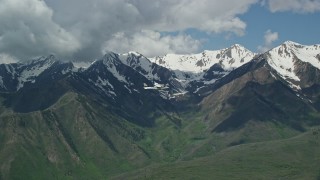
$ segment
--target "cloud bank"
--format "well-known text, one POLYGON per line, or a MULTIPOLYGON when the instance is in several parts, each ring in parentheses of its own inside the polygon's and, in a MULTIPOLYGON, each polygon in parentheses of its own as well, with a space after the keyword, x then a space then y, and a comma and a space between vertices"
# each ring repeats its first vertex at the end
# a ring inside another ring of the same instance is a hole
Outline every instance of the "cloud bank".
MULTIPOLYGON (((123 52, 131 50, 135 50, 148 56, 162 55, 166 53, 192 53, 198 51, 202 42, 187 34, 187 30, 193 30, 211 35, 217 35, 225 33, 238 36, 245 35, 247 24, 239 16, 246 13, 252 5, 263 2, 260 0, 237 0, 237 3, 233 0, 151 0, 67 0, 0 0, 0 53, 20 59, 27 59, 37 56, 52 54, 71 60, 85 60, 99 57, 106 51, 123 52)), ((263 0, 271 12, 287 11, 304 12, 314 12, 320 10, 319 0, 263 0)))
POLYGON ((53 12, 43 1, 33 0, 0 0, 0 49, 0 53, 4 53, 18 57, 30 57, 42 54, 58 54, 62 56, 66 56, 75 51, 80 47, 80 44, 74 36, 52 20, 53 12))
POLYGON ((117 49, 117 53, 125 53, 131 51, 137 51, 148 57, 153 57, 162 54, 170 53, 174 53, 183 54, 198 51, 201 45, 200 41, 193 39, 190 35, 181 34, 174 36, 167 35, 163 36, 158 32, 147 30, 143 30, 131 35, 127 35, 124 33, 118 33, 113 36, 110 40, 106 41, 103 47, 103 52, 107 52, 110 49, 117 49))
POLYGON ((271 12, 277 12, 292 11, 298 13, 311 13, 315 12, 320 11, 320 0, 268 0, 268 2, 269 8, 271 12))
POLYGON ((201 44, 199 41, 188 35, 183 32, 188 29, 194 29, 211 34, 215 34, 227 32, 240 36, 245 35, 246 24, 237 16, 246 12, 252 4, 256 4, 257 0, 238 0, 236 4, 231 0, 222 1, 216 0, 203 0, 199 1, 189 0, 156 0, 152 1, 144 0, 93 0, 89 1, 85 0, 26 0, 22 1, 18 0, 0 0, 0 53, 5 53, 20 58, 32 57, 47 54, 56 54, 65 58, 84 59, 99 57, 107 49, 110 51, 121 52, 134 49, 151 56, 158 55, 169 52, 176 53, 193 52, 198 50, 201 44))

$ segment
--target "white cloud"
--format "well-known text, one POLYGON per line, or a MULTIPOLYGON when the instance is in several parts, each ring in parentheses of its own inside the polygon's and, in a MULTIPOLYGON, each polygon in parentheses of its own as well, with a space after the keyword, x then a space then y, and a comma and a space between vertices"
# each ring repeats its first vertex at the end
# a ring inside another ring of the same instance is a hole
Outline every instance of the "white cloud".
POLYGON ((268 0, 268 5, 271 12, 278 12, 291 11, 299 13, 311 13, 315 12, 320 11, 320 0, 268 0))
POLYGON ((237 4, 232 0, 226 0, 222 1, 218 0, 203 0, 199 1, 191 0, 156 0, 151 3, 146 0, 132 0, 131 2, 134 7, 136 7, 140 14, 143 21, 149 29, 163 31, 177 31, 190 28, 194 28, 213 33, 228 32, 232 32, 242 36, 246 27, 246 23, 242 21, 236 16, 245 13, 251 5, 257 2, 257 0, 237 0, 237 4))
POLYGON ((264 45, 260 46, 258 46, 258 51, 263 52, 265 52, 272 48, 273 43, 278 40, 279 37, 278 32, 272 32, 270 29, 266 31, 264 37, 264 45))
POLYGON ((115 51, 119 53, 125 53, 131 51, 137 51, 148 57, 153 57, 158 55, 162 55, 168 53, 189 53, 193 52, 198 51, 201 44, 200 41, 194 39, 190 36, 184 34, 180 34, 175 36, 168 35, 160 36, 162 35, 158 32, 147 30, 143 30, 132 35, 129 35, 122 32, 121 33, 117 33, 109 40, 105 42, 103 47, 102 52, 105 53, 109 51, 115 51))
MULTIPOLYGON (((147 0, 67 0, 0 0, 0 52, 23 59, 42 55, 55 54, 63 58, 90 59, 101 56, 101 49, 109 48, 117 53, 126 50, 134 50, 144 52, 148 55, 164 53, 186 53, 195 51, 201 46, 200 42, 182 33, 189 29, 215 34, 223 33, 240 36, 244 35, 247 24, 239 18, 239 15, 246 13, 253 4, 260 3, 267 5, 272 12, 291 11, 304 13, 320 11, 320 0, 236 0, 223 0, 155 0, 151 1, 147 0), (128 41, 127 45, 117 44, 116 40, 124 42, 128 41), (162 37, 159 33, 169 34, 162 37), (149 46, 144 45, 144 42, 149 42, 149 46)), ((260 48, 270 47, 266 39, 266 44, 260 48)))
MULTIPOLYGON (((202 0, 200 1, 192 0, 93 0, 89 1, 85 0, 16 0, 0 0, 0 52, 4 52, 20 58, 22 57, 26 58, 53 53, 63 57, 73 57, 85 59, 94 58, 101 56, 101 48, 106 42, 114 40, 114 34, 123 32, 129 38, 141 33, 141 29, 149 30, 151 32, 165 32, 171 34, 178 34, 188 29, 194 29, 212 34, 223 33, 230 33, 240 36, 244 35, 247 24, 238 17, 247 11, 250 6, 258 2, 260 0, 237 0, 236 4, 233 0, 202 0)), ((162 37, 160 39, 162 43, 167 39, 176 40, 181 42, 184 36, 181 35, 162 37)), ((182 52, 177 48, 167 48, 171 51, 182 52)), ((166 40, 170 45, 175 44, 166 40)))
POLYGON ((0 64, 6 64, 15 63, 19 61, 14 57, 4 53, 0 53, 0 64))
POLYGON ((28 58, 24 56, 34 56, 46 54, 58 54, 64 56, 76 50, 80 45, 72 34, 68 32, 52 20, 53 11, 42 1, 36 0, 0 0, 0 51, 20 58, 28 58))
POLYGON ((278 33, 276 32, 272 32, 270 29, 266 31, 265 34, 264 38, 265 40, 265 44, 267 45, 271 45, 274 41, 278 40, 278 33))

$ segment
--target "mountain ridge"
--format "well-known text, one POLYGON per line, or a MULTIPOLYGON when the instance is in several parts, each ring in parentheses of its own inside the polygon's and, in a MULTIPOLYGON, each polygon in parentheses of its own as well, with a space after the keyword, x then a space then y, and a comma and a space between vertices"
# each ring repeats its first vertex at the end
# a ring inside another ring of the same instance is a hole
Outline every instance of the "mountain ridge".
MULTIPOLYGON (((174 70, 162 66, 136 52, 121 54, 110 52, 81 68, 78 63, 64 62, 53 56, 44 57, 24 63, 0 64, 0 168, 0 178, 7 179, 26 177, 37 179, 48 177, 54 179, 102 179, 159 163, 183 163, 192 159, 203 158, 240 146, 266 144, 271 141, 287 139, 308 133, 307 138, 314 137, 312 133, 320 124, 320 71, 316 60, 320 50, 318 46, 303 46, 289 41, 263 54, 255 55, 250 60, 240 61, 247 53, 237 53, 236 49, 218 51, 225 55, 224 62, 218 63, 215 54, 213 62, 198 72, 174 70), (241 58, 232 60, 234 54, 241 58)), ((287 166, 278 166, 282 170, 287 171, 287 166)), ((198 59, 192 59, 193 64, 197 63, 198 59)), ((244 49, 237 45, 232 48, 244 49)), ((315 150, 319 146, 312 146, 315 150)), ((311 157, 306 153, 304 157, 311 157)), ((283 153, 288 151, 283 148, 283 153)))
POLYGON ((219 50, 206 50, 201 53, 197 54, 180 55, 174 54, 168 54, 164 56, 158 56, 150 59, 151 61, 173 70, 177 70, 190 72, 197 73, 208 69, 216 63, 220 63, 227 70, 238 67, 238 64, 245 62, 247 62, 253 58, 256 54, 250 51, 241 45, 235 44, 230 47, 219 50), (172 64, 177 62, 170 62, 173 61, 178 61, 178 64, 172 64), (239 62, 232 62, 234 61, 241 61, 239 62), (235 66, 231 66, 235 63, 235 66), (227 63, 224 61, 228 61, 227 63))

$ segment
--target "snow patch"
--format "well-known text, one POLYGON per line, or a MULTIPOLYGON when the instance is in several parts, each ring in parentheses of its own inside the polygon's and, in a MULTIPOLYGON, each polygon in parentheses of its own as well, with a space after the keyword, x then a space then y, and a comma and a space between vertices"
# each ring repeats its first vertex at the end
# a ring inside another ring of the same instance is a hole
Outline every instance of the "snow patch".
POLYGON ((3 81, 3 77, 1 75, 0 78, 0 87, 4 88, 5 90, 6 88, 3 81))
POLYGON ((188 93, 187 91, 183 91, 185 92, 174 93, 173 96, 182 96, 188 93))
POLYGON ((93 84, 105 93, 105 94, 113 99, 118 95, 113 91, 114 89, 114 88, 107 80, 101 79, 98 75, 98 78, 96 82, 95 82, 90 79, 89 78, 89 82, 93 83, 93 84))
POLYGON ((211 84, 215 83, 217 80, 218 79, 213 79, 209 81, 204 81, 204 84, 208 85, 211 84))
POLYGON ((100 86, 101 83, 101 85, 110 87, 113 91, 114 90, 114 86, 107 80, 106 79, 102 79, 102 78, 98 76, 97 84, 98 82, 100 86))
POLYGON ((131 67, 137 71, 148 79, 152 81, 155 80, 160 80, 160 79, 156 73, 154 75, 153 70, 153 63, 148 59, 142 55, 136 52, 132 52, 132 51, 126 54, 119 55, 119 59, 120 59, 122 63, 130 67, 131 67))
POLYGON ((270 74, 274 79, 278 79, 271 71, 270 74))
POLYGON ((23 69, 21 73, 19 74, 18 81, 19 82, 17 88, 17 90, 21 89, 27 81, 28 82, 35 82, 35 78, 39 76, 42 73, 53 65, 55 61, 52 59, 44 60, 41 58, 38 60, 36 60, 31 62, 26 65, 22 65, 22 66, 18 68, 23 69))
POLYGON ((61 71, 61 74, 64 75, 70 72, 70 69, 65 69, 61 71))
POLYGON ((114 77, 118 79, 118 80, 127 84, 129 84, 125 77, 118 72, 115 66, 115 64, 113 64, 110 62, 103 61, 103 62, 108 68, 109 72, 111 72, 114 77))
POLYGON ((152 87, 148 86, 150 87, 146 86, 145 85, 144 89, 149 90, 164 90, 170 88, 162 84, 160 84, 156 82, 154 82, 154 86, 150 86, 152 87))
POLYGON ((125 85, 123 86, 128 90, 130 94, 132 93, 131 89, 127 87, 129 86, 125 85))

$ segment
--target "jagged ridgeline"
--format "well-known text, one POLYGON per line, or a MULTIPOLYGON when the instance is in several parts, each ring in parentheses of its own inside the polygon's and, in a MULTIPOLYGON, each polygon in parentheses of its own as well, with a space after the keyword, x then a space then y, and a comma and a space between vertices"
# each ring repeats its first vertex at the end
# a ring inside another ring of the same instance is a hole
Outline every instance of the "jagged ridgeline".
POLYGON ((0 179, 142 179, 162 179, 188 177, 198 179, 210 177, 218 179, 229 178, 236 174, 240 179, 278 177, 301 179, 315 179, 320 177, 320 146, 319 142, 320 108, 320 45, 305 46, 289 41, 263 54, 255 54, 238 44, 222 50, 208 51, 199 54, 181 55, 169 54, 162 57, 148 58, 136 52, 124 54, 108 53, 101 58, 91 62, 67 62, 52 56, 17 63, 0 65, 0 179))

